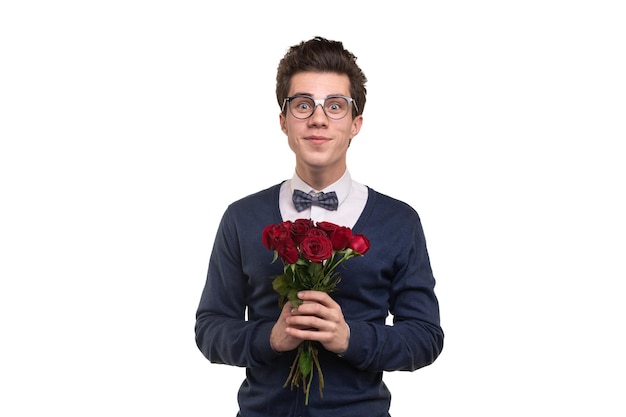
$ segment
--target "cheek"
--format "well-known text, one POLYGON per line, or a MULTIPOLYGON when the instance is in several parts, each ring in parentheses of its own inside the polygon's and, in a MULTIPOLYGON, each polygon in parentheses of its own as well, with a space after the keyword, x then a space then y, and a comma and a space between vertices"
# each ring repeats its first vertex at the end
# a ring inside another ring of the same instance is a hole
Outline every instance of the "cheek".
POLYGON ((289 148, 293 151, 296 152, 298 148, 297 143, 297 142, 293 137, 293 136, 289 134, 287 130, 285 130, 285 133, 287 137, 287 140, 289 148))

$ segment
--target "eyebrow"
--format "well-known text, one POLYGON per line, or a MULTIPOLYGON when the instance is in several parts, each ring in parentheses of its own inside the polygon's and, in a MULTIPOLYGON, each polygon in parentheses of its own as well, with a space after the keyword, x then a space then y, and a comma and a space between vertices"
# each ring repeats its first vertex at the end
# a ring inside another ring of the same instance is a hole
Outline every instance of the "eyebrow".
MULTIPOLYGON (((314 98, 314 95, 310 93, 302 92, 297 92, 289 96, 291 97, 296 96, 305 96, 309 97, 314 98)), ((339 96, 343 97, 347 95, 340 93, 332 93, 327 95, 324 98, 339 96)))

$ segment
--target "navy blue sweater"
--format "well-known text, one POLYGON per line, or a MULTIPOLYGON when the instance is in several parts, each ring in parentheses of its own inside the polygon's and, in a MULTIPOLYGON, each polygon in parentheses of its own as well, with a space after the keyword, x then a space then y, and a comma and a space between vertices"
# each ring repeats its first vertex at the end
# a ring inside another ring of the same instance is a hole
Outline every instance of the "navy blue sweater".
POLYGON ((319 356, 325 383, 323 398, 319 398, 318 381, 313 380, 308 407, 304 405, 303 391, 298 388, 283 388, 296 351, 281 354, 273 351, 269 342, 271 330, 280 313, 277 295, 272 288, 272 278, 282 272, 281 261, 272 262, 273 253, 263 246, 261 238, 264 227, 282 221, 279 209, 279 184, 232 203, 223 215, 211 254, 206 282, 196 315, 196 341, 200 350, 210 362, 246 367, 246 378, 241 385, 238 396, 241 417, 331 416, 336 417, 389 417, 390 393, 382 380, 383 371, 412 371, 431 364, 442 351, 444 337, 440 322, 438 302, 434 292, 435 280, 432 273, 425 240, 418 213, 408 205, 370 189, 365 208, 352 231, 363 234, 370 240, 371 248, 363 257, 357 257, 345 262, 341 271, 342 279, 336 291, 330 294, 340 306, 351 331, 349 347, 342 357, 320 348, 319 356), (384 324, 389 313, 393 314, 393 325, 384 324))

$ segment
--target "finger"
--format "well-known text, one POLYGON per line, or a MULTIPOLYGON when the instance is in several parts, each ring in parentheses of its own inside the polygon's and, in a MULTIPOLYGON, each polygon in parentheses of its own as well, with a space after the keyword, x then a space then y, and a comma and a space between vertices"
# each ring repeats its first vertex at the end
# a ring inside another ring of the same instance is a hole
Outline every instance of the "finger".
POLYGON ((291 314, 294 316, 316 316, 321 318, 325 318, 329 316, 329 312, 331 309, 325 305, 316 301, 304 301, 297 309, 292 309, 291 314))
POLYGON ((317 302, 326 306, 330 307, 336 304, 334 300, 330 296, 328 293, 320 291, 309 290, 305 290, 298 293, 298 297, 304 302, 309 301, 317 302))

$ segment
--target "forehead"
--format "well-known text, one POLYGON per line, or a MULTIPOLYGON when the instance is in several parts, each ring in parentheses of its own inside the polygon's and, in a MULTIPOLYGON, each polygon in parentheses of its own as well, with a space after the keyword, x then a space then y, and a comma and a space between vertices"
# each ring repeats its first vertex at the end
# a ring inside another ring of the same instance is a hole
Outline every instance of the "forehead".
POLYGON ((348 76, 344 74, 331 73, 327 72, 301 72, 292 76, 289 94, 291 96, 297 94, 307 94, 317 98, 324 98, 330 95, 341 95, 350 96, 350 82, 348 76))

